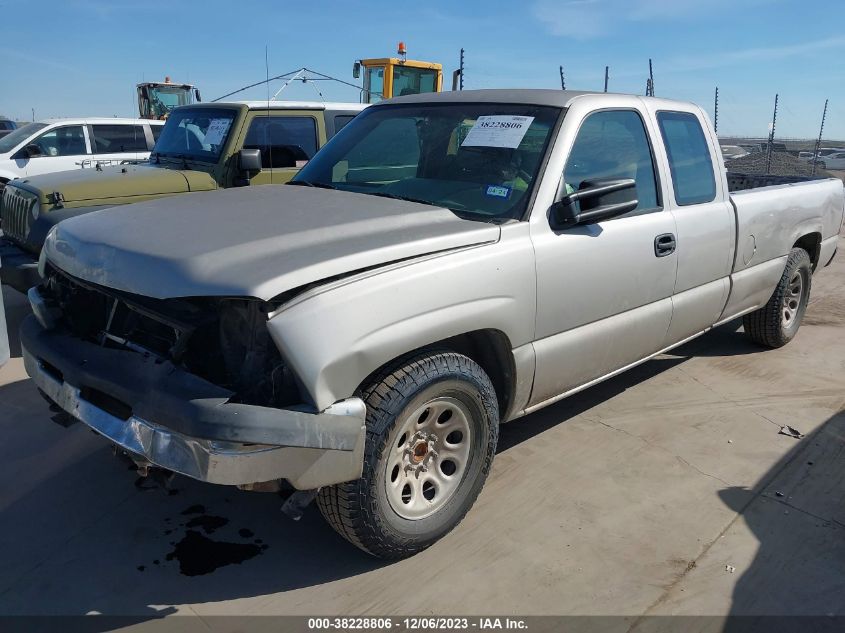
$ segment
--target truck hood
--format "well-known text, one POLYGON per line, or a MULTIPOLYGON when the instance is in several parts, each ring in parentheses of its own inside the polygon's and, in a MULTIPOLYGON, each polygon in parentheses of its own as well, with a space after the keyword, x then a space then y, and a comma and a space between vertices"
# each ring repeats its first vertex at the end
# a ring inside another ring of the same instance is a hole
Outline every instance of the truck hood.
POLYGON ((297 186, 267 185, 159 199, 96 212, 62 221, 44 243, 48 261, 71 275, 110 288, 159 299, 193 296, 239 296, 269 300, 284 292, 320 280, 408 258, 499 240, 500 228, 495 224, 461 219, 448 209, 369 195, 297 186))
POLYGON ((41 175, 16 181, 15 185, 36 193, 46 203, 45 197, 55 192, 60 192, 66 204, 96 200, 106 202, 110 199, 144 196, 172 194, 211 189, 216 186, 209 175, 187 170, 180 170, 146 164, 141 165, 109 166, 100 169, 88 168, 41 175), (193 177, 199 173, 203 178, 193 177))

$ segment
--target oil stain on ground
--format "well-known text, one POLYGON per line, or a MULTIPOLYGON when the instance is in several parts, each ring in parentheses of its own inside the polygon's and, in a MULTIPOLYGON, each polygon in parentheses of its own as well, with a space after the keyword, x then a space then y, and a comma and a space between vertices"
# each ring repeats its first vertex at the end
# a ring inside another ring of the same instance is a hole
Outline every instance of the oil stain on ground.
MULTIPOLYGON (((236 542, 212 539, 207 536, 229 524, 229 519, 221 516, 206 514, 206 508, 201 505, 193 505, 183 511, 180 515, 192 518, 179 526, 185 528, 185 534, 180 541, 169 541, 174 549, 165 556, 166 561, 177 561, 181 575, 196 576, 208 574, 221 567, 242 563, 255 557, 270 547, 259 538, 253 539, 254 533, 245 527, 238 530, 238 536, 242 539, 250 539, 250 542, 236 542)), ((165 535, 173 533, 177 528, 169 528, 164 531, 165 535)), ((146 565, 139 565, 136 570, 144 572, 146 565)), ((159 565, 160 561, 155 559, 154 564, 159 565)), ((170 517, 164 520, 170 524, 170 517)))
POLYGON ((239 564, 260 554, 263 546, 252 543, 237 543, 213 540, 195 530, 187 530, 185 537, 177 543, 173 551, 166 555, 167 561, 178 560, 181 573, 186 576, 196 576, 210 573, 221 567, 234 564, 239 564))

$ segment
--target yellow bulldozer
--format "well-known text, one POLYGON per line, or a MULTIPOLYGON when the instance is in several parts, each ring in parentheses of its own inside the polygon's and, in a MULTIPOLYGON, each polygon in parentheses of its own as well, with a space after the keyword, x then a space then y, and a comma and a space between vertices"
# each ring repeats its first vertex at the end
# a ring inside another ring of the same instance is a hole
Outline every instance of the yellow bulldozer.
POLYGON ((397 53, 400 57, 362 59, 355 61, 353 68, 353 77, 359 80, 363 66, 363 88, 362 101, 366 103, 376 103, 384 99, 411 94, 433 93, 442 91, 443 76, 442 65, 438 63, 406 59, 407 52, 404 42, 399 42, 397 53))

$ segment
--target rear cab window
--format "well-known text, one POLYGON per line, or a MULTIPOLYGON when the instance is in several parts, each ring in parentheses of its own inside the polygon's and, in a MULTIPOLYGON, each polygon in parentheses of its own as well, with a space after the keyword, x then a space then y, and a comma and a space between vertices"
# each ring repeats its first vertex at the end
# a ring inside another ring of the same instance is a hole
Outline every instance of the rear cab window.
POLYGON ((662 111, 657 113, 657 119, 663 141, 666 148, 676 203, 680 206, 706 203, 714 200, 716 196, 716 184, 709 146, 698 118, 693 113, 662 111))

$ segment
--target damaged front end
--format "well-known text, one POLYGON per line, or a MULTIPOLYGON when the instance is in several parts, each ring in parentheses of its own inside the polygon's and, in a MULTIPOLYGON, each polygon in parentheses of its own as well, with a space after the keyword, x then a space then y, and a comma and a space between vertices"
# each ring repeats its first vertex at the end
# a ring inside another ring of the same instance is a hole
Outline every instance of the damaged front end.
POLYGON ((267 314, 273 307, 259 300, 235 298, 152 299, 99 287, 48 267, 43 284, 29 292, 34 314, 22 324, 21 335, 26 369, 49 400, 72 417, 83 422, 131 454, 138 463, 148 463, 204 481, 249 487, 261 482, 284 479, 301 491, 360 477, 363 455, 365 406, 359 398, 345 399, 318 413, 309 405, 267 331, 267 314))

